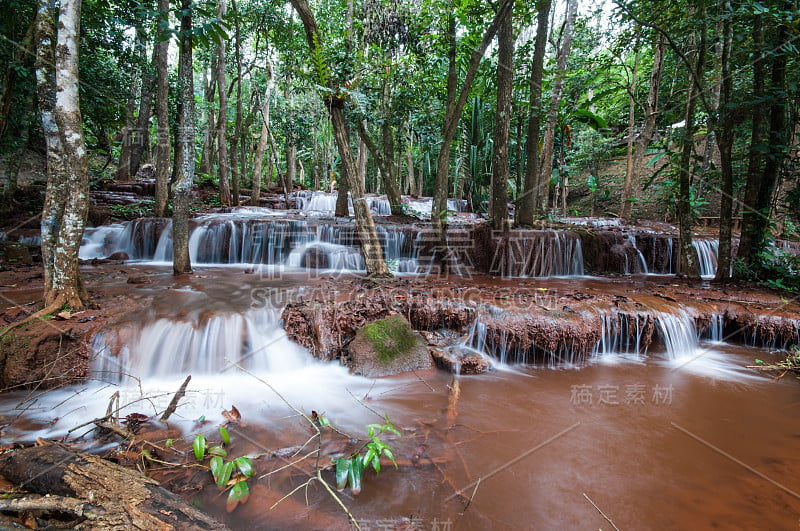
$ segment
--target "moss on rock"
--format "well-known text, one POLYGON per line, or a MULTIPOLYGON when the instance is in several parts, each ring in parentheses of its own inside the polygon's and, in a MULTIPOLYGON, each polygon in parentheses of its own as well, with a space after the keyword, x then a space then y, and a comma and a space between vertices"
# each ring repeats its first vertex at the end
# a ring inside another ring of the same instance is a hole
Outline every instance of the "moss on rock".
POLYGON ((397 314, 371 323, 363 327, 360 332, 365 339, 369 342, 376 352, 379 360, 384 363, 389 363, 398 357, 406 355, 419 344, 417 338, 408 321, 397 314))

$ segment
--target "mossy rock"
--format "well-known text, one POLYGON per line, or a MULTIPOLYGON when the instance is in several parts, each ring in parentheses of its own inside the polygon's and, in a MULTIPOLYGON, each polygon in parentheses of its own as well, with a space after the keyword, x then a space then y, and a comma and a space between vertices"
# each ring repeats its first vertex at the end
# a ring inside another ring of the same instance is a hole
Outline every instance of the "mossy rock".
POLYGON ((418 333, 413 330, 409 322, 401 315, 393 315, 365 325, 357 331, 356 336, 347 349, 350 360, 350 369, 352 373, 370 377, 380 377, 416 370, 431 368, 432 362, 425 341, 418 333))

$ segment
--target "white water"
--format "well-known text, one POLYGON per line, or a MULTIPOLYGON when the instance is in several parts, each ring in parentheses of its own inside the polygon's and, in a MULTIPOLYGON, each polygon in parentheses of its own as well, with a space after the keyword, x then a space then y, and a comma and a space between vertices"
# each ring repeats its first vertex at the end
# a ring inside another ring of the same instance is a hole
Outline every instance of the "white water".
MULTIPOLYGON (((161 415, 185 378, 192 375, 186 394, 172 420, 187 430, 197 429, 190 423, 181 422, 204 417, 216 423, 223 420, 221 412, 235 405, 243 415, 243 422, 259 422, 261 412, 280 416, 291 413, 283 398, 309 415, 312 409, 326 414, 341 427, 352 427, 360 430, 373 414, 358 404, 363 397, 388 393, 408 383, 411 379, 372 380, 349 374, 346 368, 335 364, 318 362, 303 348, 289 340, 279 321, 280 310, 269 307, 238 312, 229 310, 212 313, 182 309, 183 317, 159 317, 143 324, 135 323, 106 331, 96 337, 93 344, 91 380, 85 385, 51 391, 41 396, 35 395, 18 406, 0 413, 11 418, 23 410, 26 417, 44 423, 39 431, 27 432, 29 437, 63 435, 70 429, 105 415, 112 394, 119 393, 120 417, 135 412, 157 417, 161 415)), ((88 426, 72 436, 88 431, 93 427, 88 426)))
POLYGON ((700 271, 701 277, 708 279, 713 278, 716 274, 718 257, 719 241, 715 239, 692 239, 692 245, 696 252, 700 271))

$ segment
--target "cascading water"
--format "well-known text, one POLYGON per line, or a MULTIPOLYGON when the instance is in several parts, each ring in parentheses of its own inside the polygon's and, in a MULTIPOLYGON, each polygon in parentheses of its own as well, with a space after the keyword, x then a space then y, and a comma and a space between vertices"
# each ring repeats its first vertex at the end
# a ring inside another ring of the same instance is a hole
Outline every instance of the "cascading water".
MULTIPOLYGON (((263 219, 276 215, 267 209, 241 210, 234 212, 211 214, 194 219, 189 242, 190 257, 193 264, 226 265, 281 265, 316 269, 363 270, 365 266, 354 226, 325 223, 313 224, 305 220, 263 219)), ((130 259, 169 262, 172 258, 172 220, 142 219, 125 223, 87 229, 80 255, 82 259, 104 258, 114 253, 125 253, 130 259)), ((377 231, 386 259, 400 272, 417 272, 415 241, 406 230, 377 226, 377 231)))
POLYGON ((679 313, 675 314, 663 312, 659 313, 656 319, 656 329, 664 343, 666 350, 665 357, 669 360, 675 360, 684 357, 693 355, 698 346, 698 336, 694 320, 691 316, 681 310, 679 313))
POLYGON ((653 320, 649 314, 633 314, 618 312, 612 312, 601 315, 601 337, 594 349, 593 354, 594 358, 617 355, 627 356, 631 355, 637 358, 646 355, 649 345, 649 339, 652 332, 653 320))
POLYGON ((568 231, 520 231, 510 235, 505 244, 496 250, 490 269, 492 273, 508 277, 539 277, 562 276, 580 276, 584 274, 583 255, 580 238, 575 233, 568 231))
POLYGON ((301 369, 311 361, 304 349, 290 341, 280 326, 280 312, 274 308, 253 309, 242 313, 228 312, 209 316, 199 313, 179 319, 161 318, 133 330, 126 329, 102 333, 96 336, 93 343, 95 370, 105 380, 125 383, 129 377, 162 379, 184 376, 218 374, 235 364, 254 372, 284 372, 301 369))
POLYGON ((706 278, 713 278, 716 274, 718 257, 719 241, 714 239, 692 239, 692 245, 696 252, 700 271, 701 277, 706 278))

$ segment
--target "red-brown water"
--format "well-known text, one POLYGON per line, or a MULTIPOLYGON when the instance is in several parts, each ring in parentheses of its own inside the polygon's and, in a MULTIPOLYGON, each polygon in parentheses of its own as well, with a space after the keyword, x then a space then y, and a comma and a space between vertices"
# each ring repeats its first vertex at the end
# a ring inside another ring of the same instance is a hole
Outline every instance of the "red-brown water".
MULTIPOLYGON (((444 373, 432 371, 392 380, 398 387, 365 403, 377 412, 386 412, 405 437, 391 440, 399 459, 406 464, 397 470, 385 466, 379 476, 365 471, 364 490, 357 498, 343 492, 344 501, 365 529, 388 529, 403 522, 411 529, 606 529, 612 528, 584 494, 621 529, 793 529, 800 520, 800 459, 796 450, 800 434, 800 419, 793 413, 800 398, 800 383, 787 379, 775 382, 739 368, 764 355, 760 350, 717 345, 708 355, 678 369, 658 361, 599 363, 576 370, 524 370, 458 378, 458 399, 454 399, 454 379, 444 373), (724 374, 723 378, 706 377, 705 372, 724 374), (454 489, 462 489, 466 498, 454 496, 454 489)), ((302 490, 271 512, 268 506, 306 480, 300 473, 291 478, 256 481, 250 501, 228 516, 218 513, 233 529, 290 529, 348 528, 347 518, 319 485, 308 490, 309 509, 302 490)), ((283 417, 263 420, 271 428, 299 425, 283 417)), ((343 429, 358 435, 358 422, 341 418, 343 429)), ((258 437, 259 428, 241 429, 240 437, 258 437)), ((206 499, 207 509, 223 506, 222 498, 206 499)), ((354 416, 363 418, 364 409, 353 402, 354 416)), ((381 422, 377 416, 366 412, 366 422, 381 422)), ((305 440, 298 429, 293 442, 305 440)), ((267 441, 277 435, 262 434, 267 441)))
MULTIPOLYGON (((757 359, 776 359, 764 350, 709 343, 699 357, 667 362, 651 349, 649 358, 634 361, 608 356, 577 369, 503 369, 479 376, 457 378, 434 370, 374 382, 349 376, 342 368, 317 364, 280 374, 271 382, 307 414, 311 408, 326 413, 335 427, 363 441, 349 445, 340 437, 328 433, 323 442, 323 454, 348 453, 363 443, 366 423, 379 422, 385 412, 404 437, 386 437, 402 466, 397 470, 385 464, 379 476, 366 470, 361 494, 354 498, 347 489, 339 495, 364 529, 517 529, 612 529, 600 510, 620 529, 796 529, 800 523, 800 417, 795 413, 800 397, 800 383, 788 376, 776 382, 744 367, 757 359)), ((188 442, 200 430, 214 438, 219 410, 234 403, 242 411, 244 425, 232 429, 231 455, 253 455, 258 477, 287 463, 270 455, 277 449, 302 445, 312 435, 305 422, 287 410, 270 388, 245 373, 229 379, 216 375, 193 378, 193 389, 177 420, 188 442), (203 427, 191 421, 202 413, 215 420, 203 427), (221 390, 209 395, 210 382, 218 382, 221 390)), ((271 510, 272 505, 308 479, 310 459, 277 474, 250 480, 251 499, 227 515, 224 494, 219 494, 208 473, 200 470, 190 483, 206 487, 194 500, 234 529, 347 529, 351 526, 342 510, 318 483, 298 491, 271 510)), ((36 405, 39 420, 20 421, 5 429, 6 437, 31 438, 35 429, 47 430, 56 409, 71 410, 77 419, 58 412, 65 429, 104 414, 112 388, 92 387, 47 394, 36 405)), ((224 281, 199 275, 191 288, 174 286, 154 307, 180 313, 178 306, 241 310, 249 304, 250 287, 238 277, 224 281), (202 290, 207 300, 194 300, 202 290)), ((604 292, 612 282, 598 279, 543 280, 551 288, 604 292)), ((174 382, 143 382, 166 403, 183 377, 174 382)), ((639 289, 634 280, 615 286, 622 291, 639 289)), ((19 395, 3 395, 3 409, 19 399, 19 395)), ((312 450, 313 443, 292 460, 312 450)), ((322 475, 332 485, 331 471, 322 475)))

